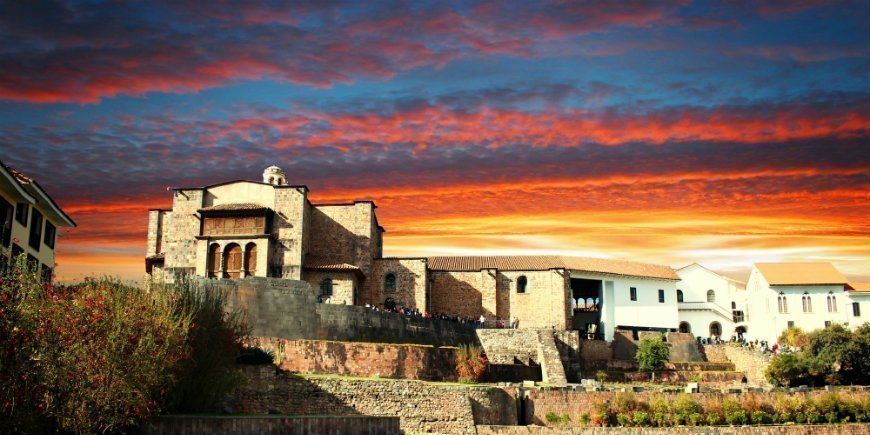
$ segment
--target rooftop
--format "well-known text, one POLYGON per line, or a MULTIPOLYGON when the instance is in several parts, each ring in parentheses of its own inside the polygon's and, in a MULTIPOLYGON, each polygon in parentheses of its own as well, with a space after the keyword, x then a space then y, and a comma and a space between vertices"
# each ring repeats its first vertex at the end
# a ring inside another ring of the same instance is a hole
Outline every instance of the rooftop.
POLYGON ((269 208, 259 204, 251 203, 231 203, 229 204, 223 204, 206 207, 199 209, 200 212, 219 211, 245 211, 266 210, 269 208))
POLYGON ((847 285, 849 290, 855 292, 866 292, 870 293, 870 282, 851 282, 847 285))
POLYGON ((680 279, 669 266, 640 263, 622 260, 560 256, 439 256, 427 258, 428 269, 446 271, 476 271, 484 269, 495 269, 509 271, 531 271, 557 269, 565 269, 575 271, 675 280, 680 279))
POLYGON ((830 263, 822 262, 816 263, 756 263, 755 265, 770 285, 832 285, 847 284, 848 280, 830 263))

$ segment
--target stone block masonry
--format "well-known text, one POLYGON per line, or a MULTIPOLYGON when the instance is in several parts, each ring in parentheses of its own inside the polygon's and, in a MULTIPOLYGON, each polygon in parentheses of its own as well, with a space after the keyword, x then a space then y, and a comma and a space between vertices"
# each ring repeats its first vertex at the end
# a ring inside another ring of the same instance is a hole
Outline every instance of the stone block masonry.
POLYGON ((451 382, 456 381, 457 377, 455 370, 456 348, 437 348, 429 346, 298 340, 289 340, 269 338, 257 338, 259 347, 272 350, 276 356, 275 364, 284 370, 295 373, 316 374, 334 374, 350 376, 446 381, 451 382))
POLYGON ((457 322, 432 319, 409 318, 393 313, 379 312, 360 306, 317 303, 316 293, 306 282, 294 280, 256 277, 233 281, 229 280, 203 280, 205 285, 217 290, 228 291, 228 309, 241 309, 245 311, 254 336, 300 340, 324 340, 354 342, 444 345, 456 346, 465 343, 477 343, 474 329, 467 325, 457 322))
POLYGON ((283 373, 270 366, 253 366, 243 368, 250 381, 237 391, 235 395, 227 400, 225 408, 236 413, 257 414, 273 413, 303 415, 371 415, 400 417, 401 430, 407 432, 431 432, 451 434, 475 434, 475 424, 502 425, 517 425, 516 389, 511 388, 479 387, 438 385, 415 381, 384 380, 380 381, 312 377, 304 378, 283 373))
POLYGON ((771 354, 727 344, 717 345, 722 347, 725 355, 734 365, 737 370, 745 373, 747 379, 750 383, 761 386, 768 386, 772 385, 766 380, 765 373, 770 363, 771 354))
POLYGON ((346 434, 365 435, 400 434, 399 418, 395 417, 352 416, 181 416, 164 416, 158 417, 137 432, 142 435, 237 435, 260 434, 269 435, 302 434, 342 435, 346 434))

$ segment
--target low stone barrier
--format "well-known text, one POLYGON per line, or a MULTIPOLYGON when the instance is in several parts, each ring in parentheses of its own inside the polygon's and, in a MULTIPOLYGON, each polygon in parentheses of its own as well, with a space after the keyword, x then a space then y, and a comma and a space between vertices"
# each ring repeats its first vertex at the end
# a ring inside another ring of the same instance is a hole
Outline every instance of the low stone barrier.
POLYGON ((396 434, 401 432, 399 417, 355 416, 217 416, 179 415, 157 417, 149 424, 141 428, 138 433, 142 435, 240 435, 257 434, 276 435, 289 433, 335 435, 347 434, 366 435, 396 434))

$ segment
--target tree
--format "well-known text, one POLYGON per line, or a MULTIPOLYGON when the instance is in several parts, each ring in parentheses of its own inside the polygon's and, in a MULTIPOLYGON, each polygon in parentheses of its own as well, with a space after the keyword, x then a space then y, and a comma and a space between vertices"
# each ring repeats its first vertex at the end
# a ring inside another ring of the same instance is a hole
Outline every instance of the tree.
POLYGON ((765 372, 765 375, 769 382, 777 386, 793 386, 805 381, 808 378, 809 366, 806 356, 802 353, 784 353, 773 358, 765 372))
POLYGON ((825 328, 813 331, 807 335, 808 343, 806 349, 806 353, 810 358, 809 370, 818 380, 831 384, 835 384, 839 382, 840 371, 845 354, 852 341, 853 334, 840 324, 833 324, 825 328))
POLYGON ((866 385, 870 384, 870 357, 867 356, 870 351, 870 323, 865 323, 853 332, 851 340, 841 356, 842 369, 842 382, 859 385, 866 385))
POLYGON ((778 339, 779 343, 798 349, 802 349, 806 347, 808 343, 808 338, 805 332, 800 327, 789 327, 782 333, 778 339))
POLYGON ((661 336, 651 338, 649 337, 642 339, 638 346, 635 357, 640 371, 646 371, 655 372, 663 369, 665 363, 669 358, 669 345, 663 341, 661 336))
POLYGON ((485 372, 488 363, 487 359, 483 354, 481 348, 475 345, 461 345, 457 351, 456 370, 460 382, 467 383, 475 383, 479 381, 485 372))

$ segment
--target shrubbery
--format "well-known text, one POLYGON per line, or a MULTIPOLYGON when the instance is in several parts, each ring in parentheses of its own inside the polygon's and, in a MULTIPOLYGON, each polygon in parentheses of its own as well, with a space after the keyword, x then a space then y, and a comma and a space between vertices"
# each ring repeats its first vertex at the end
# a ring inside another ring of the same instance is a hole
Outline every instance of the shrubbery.
POLYGON ((648 337, 642 339, 638 346, 635 357, 640 371, 659 371, 663 369, 665 364, 669 358, 669 349, 668 344, 663 341, 661 336, 652 338, 648 337))
MULTIPOLYGON (((601 401, 595 405, 595 412, 590 416, 584 413, 579 420, 583 425, 602 426, 629 426, 652 427, 693 426, 713 425, 780 424, 796 423, 803 424, 866 422, 870 416, 870 396, 854 399, 831 392, 823 394, 814 400, 805 396, 787 396, 780 393, 773 402, 761 402, 759 397, 751 394, 741 396, 741 402, 729 396, 720 401, 712 399, 702 402, 697 401, 691 394, 680 394, 669 401, 665 395, 654 396, 647 402, 638 400, 633 393, 617 393, 608 401, 601 401)), ((562 422, 555 413, 547 413, 546 420, 550 423, 562 422)))
POLYGON ((779 341, 801 348, 798 352, 781 354, 773 358, 766 372, 766 376, 770 382, 778 386, 855 384, 862 385, 870 383, 870 359, 866 356, 870 348, 870 324, 866 323, 853 332, 837 324, 805 334, 798 328, 790 328, 782 334, 779 341))
POLYGON ((461 345, 457 351, 456 368, 457 374, 461 383, 475 383, 479 382, 485 372, 488 363, 487 359, 483 354, 481 348, 475 345, 461 345))
POLYGON ((0 284, 0 432, 43 432, 59 430, 81 433, 110 432, 137 425, 156 413, 169 409, 186 409, 180 391, 194 392, 192 385, 207 387, 205 399, 225 394, 234 384, 233 364, 238 353, 233 350, 244 337, 244 328, 237 317, 222 315, 222 296, 192 296, 197 291, 187 283, 176 288, 156 288, 146 291, 105 279, 90 279, 79 285, 64 287, 43 283, 39 273, 28 269, 21 255, 12 269, 2 276, 0 284), (218 354, 230 352, 229 358, 218 354))

